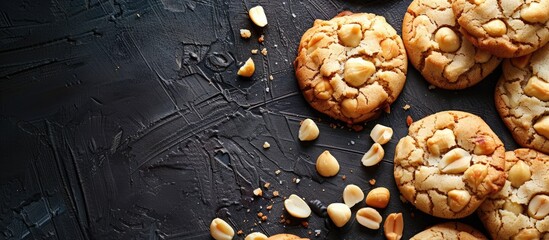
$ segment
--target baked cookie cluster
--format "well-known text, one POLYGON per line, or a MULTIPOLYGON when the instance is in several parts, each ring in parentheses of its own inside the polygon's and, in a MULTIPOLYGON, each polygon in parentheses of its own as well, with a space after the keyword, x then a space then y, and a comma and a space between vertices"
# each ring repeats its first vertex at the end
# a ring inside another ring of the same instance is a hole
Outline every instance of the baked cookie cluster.
POLYGON ((410 5, 403 19, 402 34, 404 42, 410 61, 415 68, 419 70, 426 80, 434 86, 445 89, 462 89, 475 85, 492 72, 502 60, 488 52, 477 48, 461 34, 460 27, 457 23, 449 0, 414 0, 410 5))
POLYGON ((542 152, 549 154, 549 44, 541 49, 531 54, 518 58, 505 60, 503 64, 503 73, 496 87, 495 94, 495 98, 496 108, 507 126, 512 133, 514 138, 521 146, 535 149, 542 152))
POLYGON ((407 68, 407 56, 401 39, 393 27, 389 25, 383 17, 372 14, 343 12, 331 20, 316 20, 311 28, 304 33, 298 49, 298 55, 294 63, 295 71, 299 86, 306 100, 317 110, 335 118, 350 124, 362 122, 376 117, 394 101, 401 91, 405 83, 407 68))
POLYGON ((506 58, 520 57, 533 52, 545 45, 549 40, 549 0, 454 0, 452 3, 452 8, 458 22, 461 27, 461 31, 466 38, 477 47, 499 57, 506 58))
POLYGON ((420 210, 434 216, 450 219, 461 218, 472 214, 488 196, 499 191, 504 184, 505 150, 503 144, 484 121, 479 117, 472 114, 458 111, 447 111, 434 114, 413 123, 410 127, 408 135, 400 140, 396 147, 394 159, 394 177, 398 188, 404 198, 420 210))
POLYGON ((516 149, 518 150, 506 152, 506 165, 505 170, 507 177, 504 186, 500 192, 491 196, 483 203, 479 209, 478 214, 493 239, 549 239, 549 156, 531 149, 516 149))

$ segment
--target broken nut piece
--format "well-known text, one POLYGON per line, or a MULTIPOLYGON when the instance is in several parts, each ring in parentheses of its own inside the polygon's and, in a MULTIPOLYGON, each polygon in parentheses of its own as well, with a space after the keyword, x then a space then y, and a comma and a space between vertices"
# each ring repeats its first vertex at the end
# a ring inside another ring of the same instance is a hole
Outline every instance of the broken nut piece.
POLYGON ((548 115, 541 118, 535 123, 533 127, 536 132, 541 135, 547 138, 549 138, 549 115, 548 115))
POLYGON ((214 218, 216 219, 213 219, 210 225, 210 233, 213 238, 217 240, 231 240, 234 236, 235 233, 232 227, 225 221, 219 218, 214 218))
POLYGON ((448 192, 448 204, 451 210, 455 212, 457 212, 463 209, 469 202, 471 198, 471 196, 469 192, 465 190, 452 190, 448 192))
POLYGON ((402 214, 403 213, 392 213, 387 216, 387 217, 384 224, 384 232, 387 240, 399 240, 402 238, 404 225, 402 214))
POLYGON ((253 190, 253 194, 256 196, 262 196, 263 194, 262 190, 261 188, 257 188, 253 190))
POLYGON ((506 33, 507 32, 507 28, 505 23, 501 20, 499 19, 495 19, 491 21, 490 21, 482 26, 484 29, 490 36, 495 37, 499 37, 506 33))
POLYGON ((465 181, 471 188, 476 189, 484 180, 488 174, 488 167, 482 164, 474 164, 465 171, 463 175, 463 178, 465 181))
POLYGON ((455 136, 452 130, 450 129, 444 129, 442 130, 438 130, 434 133, 432 137, 427 140, 427 146, 429 150, 430 153, 435 156, 439 156, 450 148, 456 145, 455 136))
POLYGON ((336 175, 339 171, 340 167, 338 162, 336 158, 332 155, 330 153, 327 149, 321 154, 318 156, 316 163, 316 169, 319 174, 324 177, 331 177, 336 175))
POLYGON ((301 141, 311 141, 316 140, 319 134, 319 129, 315 122, 308 118, 301 122, 301 125, 299 131, 298 136, 301 141))
POLYGON ((548 21, 549 19, 549 15, 547 12, 547 4, 543 5, 542 1, 538 2, 531 2, 529 6, 525 8, 522 9, 520 13, 521 18, 530 23, 542 23, 542 24, 548 21))
POLYGON ((245 237, 245 240, 267 240, 268 238, 265 234, 258 232, 254 232, 249 234, 245 237))
POLYGON ((327 211, 328 215, 332 221, 337 227, 341 227, 343 226, 350 220, 351 216, 351 212, 350 208, 346 205, 342 203, 333 203, 329 205, 328 204, 327 211))
POLYGON ((379 188, 372 189, 367 195, 366 200, 366 204, 373 207, 380 208, 384 208, 388 205, 390 198, 390 193, 388 189, 384 187, 377 187, 379 188))
POLYGON ((382 145, 390 141, 393 134, 393 129, 389 127, 380 124, 376 124, 372 130, 370 134, 370 136, 375 142, 380 144, 382 145))
POLYGON ((305 218, 309 217, 311 213, 311 209, 310 208, 304 200, 298 196, 294 194, 291 194, 284 202, 284 206, 287 212, 292 216, 298 218, 305 218))
POLYGON ((460 37, 451 29, 447 27, 441 27, 435 34, 435 40, 438 44, 440 49, 441 50, 445 52, 454 52, 458 50, 460 46, 460 37))
POLYGON ((379 143, 374 143, 368 151, 363 156, 361 161, 363 165, 367 167, 375 165, 380 162, 383 158, 385 153, 383 148, 382 147, 379 143))
POLYGON ((255 71, 255 65, 251 57, 243 64, 245 65, 241 66, 237 73, 239 76, 246 77, 251 77, 255 71))
POLYGON ((379 229, 380 225, 382 221, 382 217, 377 210, 374 209, 369 207, 365 207, 357 211, 356 216, 356 220, 363 226, 374 230, 379 229))
POLYGON ((508 179, 513 187, 518 188, 525 182, 531 179, 531 174, 530 167, 523 161, 518 161, 518 162, 514 164, 511 168, 508 173, 508 179))
POLYGON ((247 29, 240 29, 240 35, 242 38, 246 38, 246 39, 251 37, 251 31, 247 29))
POLYGON ((352 207, 364 199, 364 192, 357 186, 353 184, 348 184, 345 188, 343 192, 343 200, 345 204, 349 207, 352 207))
POLYGON ((535 76, 532 76, 528 81, 524 88, 524 90, 525 94, 529 96, 538 98, 540 100, 545 101, 549 101, 549 83, 546 82, 542 80, 535 76))
POLYGON ((529 204, 528 207, 528 213, 530 217, 534 218, 539 220, 545 218, 549 213, 549 196, 547 195, 537 195, 531 199, 529 204))
POLYGON ((259 6, 254 7, 249 10, 249 16, 250 18, 257 26, 262 27, 266 26, 268 23, 267 18, 264 11, 263 7, 258 5, 259 6))
POLYGON ((376 69, 375 65, 371 62, 365 60, 361 58, 349 58, 345 64, 344 71, 344 80, 351 86, 355 87, 359 87, 362 85, 375 73, 376 69))
POLYGON ((514 240, 529 240, 540 239, 540 233, 537 229, 533 228, 525 228, 527 229, 522 229, 519 233, 512 238, 514 240))
POLYGON ((439 169, 444 173, 463 173, 469 168, 472 156, 466 150, 459 148, 455 148, 445 154, 440 161, 438 165, 439 169))
POLYGON ((504 204, 503 209, 508 211, 512 212, 517 215, 522 213, 523 211, 524 210, 522 205, 511 201, 509 200, 507 200, 504 204))
POLYGON ((338 31, 339 40, 340 39, 344 46, 351 47, 357 47, 362 39, 363 35, 362 34, 361 26, 358 24, 345 24, 341 26, 341 27, 338 31))

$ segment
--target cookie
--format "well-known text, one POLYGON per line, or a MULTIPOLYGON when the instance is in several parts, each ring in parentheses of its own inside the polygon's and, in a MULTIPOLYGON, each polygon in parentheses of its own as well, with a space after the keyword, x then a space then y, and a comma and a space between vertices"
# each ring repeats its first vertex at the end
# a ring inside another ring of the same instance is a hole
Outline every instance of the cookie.
POLYGON ((383 17, 372 14, 343 12, 331 20, 316 20, 312 28, 306 31, 302 37, 298 50, 298 54, 294 64, 295 72, 299 86, 306 100, 315 109, 332 117, 350 124, 365 121, 376 117, 394 101, 401 91, 405 83, 407 68, 407 57, 401 38, 383 17))
POLYGON ((510 58, 522 56, 533 52, 545 45, 549 40, 549 0, 454 0, 452 3, 452 8, 462 32, 464 36, 476 46, 481 49, 489 52, 496 56, 504 58, 510 58))
POLYGON ((506 169, 507 177, 504 186, 500 192, 489 197, 481 206, 478 210, 478 214, 493 239, 549 239, 549 156, 531 149, 524 148, 513 151, 506 152, 506 169))
POLYGON ((473 213, 488 196, 499 191, 505 181, 504 169, 505 163, 504 159, 505 151, 503 144, 485 122, 479 117, 469 113, 457 111, 444 111, 426 117, 410 125, 408 136, 401 138, 395 149, 394 164, 394 176, 398 189, 403 197, 421 211, 437 217, 452 219, 465 217, 473 213))
POLYGON ((410 5, 403 19, 402 34, 405 47, 411 63, 423 76, 428 82, 437 87, 445 89, 463 89, 477 84, 495 69, 501 61, 501 59, 475 47, 468 41, 464 39, 459 30, 459 26, 456 22, 449 0, 414 0, 410 5))
POLYGON ((515 141, 524 147, 532 148, 545 153, 549 155, 549 48, 549 44, 541 49, 530 55, 504 61, 503 66, 503 73, 496 87, 495 94, 495 104, 498 111, 504 122, 511 132, 515 141))
POLYGON ((468 225, 457 222, 448 222, 446 223, 438 224, 431 227, 413 236, 410 240, 488 240, 482 233, 468 225))

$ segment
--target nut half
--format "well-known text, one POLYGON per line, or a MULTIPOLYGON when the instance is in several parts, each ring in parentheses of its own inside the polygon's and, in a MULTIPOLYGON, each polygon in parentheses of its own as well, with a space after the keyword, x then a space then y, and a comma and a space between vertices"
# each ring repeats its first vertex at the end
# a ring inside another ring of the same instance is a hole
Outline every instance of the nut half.
POLYGON ((284 202, 284 206, 287 212, 292 216, 298 218, 305 218, 309 217, 311 213, 311 209, 310 208, 304 200, 298 196, 294 194, 291 194, 284 202))
POLYGON ((388 189, 384 187, 377 187, 379 188, 372 189, 368 194, 366 198, 366 204, 373 207, 380 208, 384 208, 388 205, 390 198, 390 193, 388 189))
POLYGON ((402 238, 404 225, 402 214, 403 213, 392 213, 387 216, 387 217, 384 224, 384 232, 387 240, 399 240, 402 238))
POLYGON ((333 203, 329 205, 328 204, 327 211, 328 215, 332 221, 337 227, 341 227, 343 226, 350 220, 351 216, 351 212, 350 208, 346 205, 342 203, 333 203))
POLYGON ((535 123, 533 127, 536 132, 541 135, 547 138, 549 138, 549 115, 548 115, 541 118, 535 123))
POLYGON ((389 127, 380 124, 376 124, 374 128, 372 130, 370 134, 370 136, 375 142, 383 145, 384 144, 388 142, 391 138, 393 134, 393 129, 389 127))
POLYGON ((353 184, 348 184, 345 188, 343 192, 343 198, 344 202, 348 207, 352 207, 363 200, 364 198, 364 192, 357 186, 353 184))
POLYGON ((518 188, 525 182, 531 179, 531 172, 529 166, 523 161, 518 161, 518 162, 514 164, 511 168, 508 173, 508 179, 513 187, 518 188))
POLYGON ((251 77, 255 71, 255 65, 251 57, 243 64, 245 65, 241 66, 237 73, 239 76, 246 77, 251 77))
POLYGON ((216 219, 213 219, 210 225, 210 233, 213 238, 217 240, 231 240, 234 236, 235 233, 232 227, 225 221, 219 218, 214 218, 216 219))
POLYGON ((530 217, 534 218, 539 220, 545 218, 549 213, 549 196, 545 195, 536 195, 535 197, 531 199, 529 204, 528 207, 528 213, 530 217))
POLYGON ((245 239, 246 240, 267 240, 268 238, 265 234, 258 232, 255 232, 248 234, 245 239))
POLYGON ((356 212, 356 220, 363 226, 374 230, 379 228, 382 221, 382 217, 377 210, 374 209, 369 207, 365 207, 367 208, 362 208, 356 212))
POLYGON ((546 82, 542 80, 535 76, 532 76, 528 81, 524 88, 524 91, 526 95, 533 97, 535 97, 542 101, 549 101, 549 83, 546 82))
POLYGON ((338 31, 338 36, 341 41, 345 46, 350 47, 357 47, 362 39, 363 35, 362 33, 361 26, 358 24, 345 24, 341 26, 341 27, 338 31))
POLYGON ((374 64, 361 58, 349 58, 345 64, 344 71, 344 80, 351 86, 355 87, 359 87, 363 84, 375 73, 376 69, 374 64))
POLYGON ((380 162, 383 158, 385 153, 383 148, 382 147, 379 143, 374 143, 368 151, 363 156, 361 161, 363 165, 368 167, 371 166, 375 165, 380 162))
POLYGON ((268 23, 266 15, 264 11, 263 7, 258 5, 259 6, 254 7, 249 10, 249 14, 250 18, 257 26, 262 27, 266 26, 268 23))
POLYGON ((440 161, 438 165, 439 169, 444 173, 451 173, 449 174, 458 173, 463 173, 469 168, 472 157, 468 152, 463 149, 459 148, 455 148, 445 154, 440 161))
POLYGON ((316 139, 319 135, 319 129, 315 122, 307 117, 301 124, 299 131, 298 136, 301 141, 312 141, 316 139))
POLYGON ((330 152, 327 150, 318 156, 316 164, 316 169, 319 174, 324 177, 331 177, 336 175, 339 171, 340 167, 338 162, 336 158, 332 155, 331 156, 330 152))
POLYGON ((457 212, 463 209, 469 202, 471 198, 471 196, 468 191, 464 190, 452 190, 448 192, 448 204, 451 210, 455 212, 457 212))
POLYGON ((442 130, 438 130, 434 133, 432 137, 427 140, 427 146, 429 150, 430 153, 435 156, 439 156, 450 148, 456 145, 455 136, 452 130, 450 129, 444 129, 442 130))

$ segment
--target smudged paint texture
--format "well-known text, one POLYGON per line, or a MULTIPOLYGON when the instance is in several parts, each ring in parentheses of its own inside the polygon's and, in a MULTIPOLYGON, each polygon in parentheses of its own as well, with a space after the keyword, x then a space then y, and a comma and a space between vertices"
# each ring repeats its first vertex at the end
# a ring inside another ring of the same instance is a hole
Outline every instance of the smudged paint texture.
MULTIPOLYGON (((356 239, 360 238, 383 239, 382 231, 370 231, 356 224, 343 230, 334 230, 318 215, 311 216, 306 229, 297 220, 286 226, 279 223, 283 208, 283 197, 295 193, 310 200, 319 199, 323 203, 340 202, 343 186, 353 182, 368 192, 370 179, 375 178, 378 186, 388 187, 392 195, 389 207, 380 211, 384 217, 393 212, 403 212, 406 223, 404 239, 440 220, 425 215, 399 200, 392 174, 392 158, 397 139, 406 135, 406 115, 417 119, 440 110, 453 109, 469 111, 482 116, 503 139, 508 149, 516 147, 493 108, 492 93, 499 70, 475 88, 457 92, 427 89, 427 84, 411 67, 405 89, 389 114, 367 124, 362 132, 354 132, 345 127, 332 129, 328 124, 336 122, 311 109, 301 96, 294 78, 292 63, 300 36, 316 18, 329 18, 344 10, 371 12, 383 15, 398 31, 408 2, 403 0, 343 1, 325 0, 287 1, 261 1, 270 21, 265 30, 254 27, 247 17, 247 9, 256 5, 256 1, 213 0, 209 1, 174 0, 108 1, 85 0, 77 1, 59 0, 55 1, 1 1, 0 9, 0 239, 209 239, 209 222, 216 216, 226 219, 234 228, 246 232, 261 231, 269 235, 281 232, 288 232, 305 236, 320 229, 320 237, 356 239), (360 158, 372 143, 367 133, 376 123, 392 126, 395 131, 394 139, 385 145, 386 155, 382 164, 369 168, 361 167, 360 158), (314 169, 315 158, 325 149, 329 149, 342 165, 339 175, 329 179, 319 178, 314 169), (321 137, 313 143, 300 143, 297 139, 299 122, 307 116, 320 121, 321 137), (268 55, 252 55, 258 69, 251 80, 236 77, 237 66, 251 56, 250 50, 267 48, 268 55), (267 182, 272 183, 261 198, 254 198, 251 191, 267 182), (252 39, 240 39, 239 28, 252 29, 252 39), (269 216, 266 222, 258 223, 258 210, 269 216), (262 34, 266 35, 264 46, 255 41, 262 34), (261 148, 265 140, 272 146, 267 150, 261 148), (407 111, 401 109, 406 103, 413 107, 407 111), (273 190, 279 190, 281 197, 273 197, 273 190), (265 206, 273 204, 272 211, 266 211, 265 206), (293 183, 294 178, 300 178, 299 184, 293 183)), ((480 226, 478 220, 473 216, 462 221, 480 226)))

